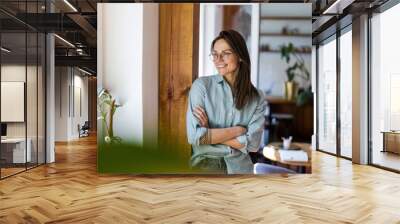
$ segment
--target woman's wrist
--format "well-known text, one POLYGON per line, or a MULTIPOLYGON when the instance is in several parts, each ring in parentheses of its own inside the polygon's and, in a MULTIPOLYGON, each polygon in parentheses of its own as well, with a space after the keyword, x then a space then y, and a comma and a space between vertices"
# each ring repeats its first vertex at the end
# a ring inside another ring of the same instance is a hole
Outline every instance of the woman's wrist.
POLYGON ((233 126, 235 133, 235 137, 237 137, 244 134, 247 131, 246 128, 245 128, 241 126, 235 126, 234 128, 233 126))
POLYGON ((233 138, 233 139, 228 140, 222 143, 223 144, 231 147, 231 148, 239 150, 240 149, 244 147, 246 145, 242 145, 237 139, 233 138))
POLYGON ((201 137, 201 144, 217 144, 222 143, 228 140, 233 139, 237 137, 246 133, 247 129, 243 127, 239 126, 233 126, 235 127, 223 128, 207 128, 207 130, 205 134, 201 137))

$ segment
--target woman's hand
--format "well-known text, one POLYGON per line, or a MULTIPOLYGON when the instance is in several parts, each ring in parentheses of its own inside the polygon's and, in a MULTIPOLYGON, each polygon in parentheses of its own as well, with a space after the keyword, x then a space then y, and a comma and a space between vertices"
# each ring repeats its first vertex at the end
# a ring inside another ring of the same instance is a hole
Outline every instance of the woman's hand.
POLYGON ((210 127, 208 125, 208 119, 207 115, 205 111, 202 107, 196 107, 194 111, 194 114, 195 116, 199 121, 201 127, 206 127, 206 128, 210 127))
POLYGON ((248 131, 247 130, 245 127, 239 126, 236 126, 232 128, 235 128, 235 130, 237 134, 237 136, 239 136, 244 134, 248 131))

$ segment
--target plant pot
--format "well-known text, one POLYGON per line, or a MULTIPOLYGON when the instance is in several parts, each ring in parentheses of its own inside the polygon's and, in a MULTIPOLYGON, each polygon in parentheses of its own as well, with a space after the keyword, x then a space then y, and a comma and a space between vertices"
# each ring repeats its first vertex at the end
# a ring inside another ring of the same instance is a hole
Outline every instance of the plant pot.
POLYGON ((296 83, 292 81, 286 81, 285 84, 285 99, 290 100, 290 101, 295 100, 297 96, 297 92, 298 88, 297 83, 296 83))

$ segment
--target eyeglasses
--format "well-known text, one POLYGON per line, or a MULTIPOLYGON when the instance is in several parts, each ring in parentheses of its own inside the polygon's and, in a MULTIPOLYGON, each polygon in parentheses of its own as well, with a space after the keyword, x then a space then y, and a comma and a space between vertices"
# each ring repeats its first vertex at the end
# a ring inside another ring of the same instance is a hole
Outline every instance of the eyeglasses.
POLYGON ((210 60, 214 61, 218 61, 220 59, 218 58, 222 58, 225 61, 229 60, 233 53, 231 52, 222 52, 221 54, 215 53, 217 52, 212 52, 211 54, 210 52, 209 58, 210 56, 210 60))

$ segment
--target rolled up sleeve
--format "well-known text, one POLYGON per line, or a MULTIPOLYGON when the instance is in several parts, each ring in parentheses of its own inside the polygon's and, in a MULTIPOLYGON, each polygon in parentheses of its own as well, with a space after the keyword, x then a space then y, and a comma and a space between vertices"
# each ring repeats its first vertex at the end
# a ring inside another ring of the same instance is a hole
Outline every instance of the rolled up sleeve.
POLYGON ((241 135, 235 138, 244 146, 238 150, 242 151, 241 152, 246 154, 249 152, 257 152, 259 148, 260 145, 263 132, 265 123, 265 114, 267 103, 263 94, 260 91, 260 96, 255 110, 253 114, 247 127, 247 132, 243 135, 241 135))
POLYGON ((188 106, 186 116, 186 122, 188 142, 189 144, 198 146, 199 144, 200 146, 200 138, 207 132, 207 128, 203 127, 201 127, 199 122, 195 116, 194 117, 193 111, 196 107, 200 106, 200 107, 204 108, 204 102, 206 91, 205 85, 198 78, 192 85, 191 89, 189 93, 188 106))

